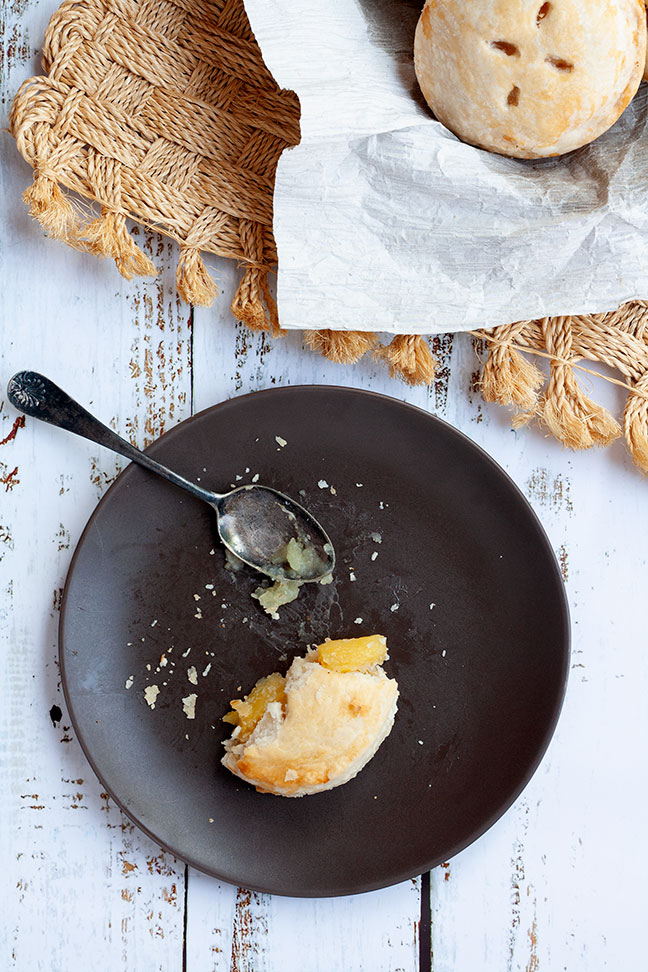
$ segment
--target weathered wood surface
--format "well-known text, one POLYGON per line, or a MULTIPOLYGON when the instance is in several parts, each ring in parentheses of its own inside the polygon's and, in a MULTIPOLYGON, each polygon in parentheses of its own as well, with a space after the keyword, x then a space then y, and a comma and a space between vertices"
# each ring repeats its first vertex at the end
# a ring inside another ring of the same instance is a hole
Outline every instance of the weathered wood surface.
MULTIPOLYGON (((645 609, 648 575, 648 483, 635 471, 620 442, 603 454, 571 455, 537 431, 510 432, 504 412, 483 405, 472 387, 479 362, 465 337, 436 341, 442 367, 433 389, 407 389, 369 359, 354 368, 335 367, 304 350, 298 334, 274 343, 240 329, 227 311, 236 275, 235 267, 214 263, 223 293, 214 309, 191 313, 174 296, 174 247, 150 233, 138 237, 163 271, 157 279, 125 283, 111 266, 47 240, 26 214, 19 198, 31 175, 4 134, 0 172, 3 194, 0 241, 0 619, 2 708, 0 782, 1 881, 0 969, 65 972, 80 966, 122 972, 160 969, 169 972, 383 970, 593 972, 644 967, 643 923, 648 846, 645 823, 648 661, 645 609), (540 769, 514 807, 482 839, 430 876, 375 893, 344 899, 306 900, 277 898, 223 885, 177 862, 132 826, 103 793, 78 745, 66 714, 57 667, 57 624, 61 589, 75 544, 88 517, 121 466, 111 455, 40 424, 20 421, 3 397, 6 380, 23 366, 41 369, 142 445, 192 413, 223 398, 272 385, 323 382, 371 388, 410 401, 444 417, 479 442, 506 468, 539 513, 560 560, 569 594, 574 634, 571 680, 559 728, 540 769)), ((37 70, 36 44, 56 3, 10 0, 1 7, 3 126, 12 95, 23 78, 37 70)), ((617 389, 606 390, 616 405, 617 389)))

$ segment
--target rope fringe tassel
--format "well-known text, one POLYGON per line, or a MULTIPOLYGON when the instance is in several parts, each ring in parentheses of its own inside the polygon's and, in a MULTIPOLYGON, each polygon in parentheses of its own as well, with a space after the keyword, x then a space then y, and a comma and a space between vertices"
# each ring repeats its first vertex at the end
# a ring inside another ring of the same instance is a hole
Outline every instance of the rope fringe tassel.
POLYGON ((114 260, 118 270, 125 279, 130 280, 137 276, 155 276, 158 271, 150 259, 137 245, 127 229, 125 216, 121 213, 106 211, 86 226, 79 235, 89 252, 101 257, 109 257, 114 260))
POLYGON ((57 181, 48 174, 43 174, 37 172, 32 185, 25 190, 22 197, 29 210, 31 217, 38 221, 48 235, 54 238, 70 242, 76 239, 79 226, 77 215, 71 202, 68 197, 64 195, 57 181))
POLYGON ((420 335, 396 335, 388 345, 381 346, 375 351, 375 356, 386 361, 391 376, 400 378, 409 385, 430 384, 434 378, 436 367, 436 363, 426 339, 420 335))
POLYGON ((210 306, 217 294, 217 286, 207 270, 199 249, 189 246, 185 246, 180 248, 180 254, 176 272, 176 284, 178 293, 182 300, 194 305, 203 306, 210 306))
POLYGON ((334 363, 341 364, 355 364, 370 350, 375 346, 377 339, 373 333, 361 331, 340 331, 325 329, 327 330, 307 331, 303 334, 306 346, 334 363))

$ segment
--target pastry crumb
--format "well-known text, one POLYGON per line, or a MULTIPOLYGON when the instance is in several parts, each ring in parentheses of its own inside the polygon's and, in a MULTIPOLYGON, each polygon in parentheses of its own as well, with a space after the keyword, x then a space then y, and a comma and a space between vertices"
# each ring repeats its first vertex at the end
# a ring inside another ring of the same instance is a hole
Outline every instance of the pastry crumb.
POLYGON ((144 696, 147 703, 151 709, 155 708, 157 698, 160 692, 160 688, 154 684, 147 686, 144 690, 144 696))
POLYGON ((182 699, 183 707, 183 711, 188 719, 195 720, 195 713, 197 697, 196 693, 193 693, 182 699))
POLYGON ((197 685, 198 683, 197 671, 195 666, 191 666, 187 671, 187 678, 192 684, 197 685))

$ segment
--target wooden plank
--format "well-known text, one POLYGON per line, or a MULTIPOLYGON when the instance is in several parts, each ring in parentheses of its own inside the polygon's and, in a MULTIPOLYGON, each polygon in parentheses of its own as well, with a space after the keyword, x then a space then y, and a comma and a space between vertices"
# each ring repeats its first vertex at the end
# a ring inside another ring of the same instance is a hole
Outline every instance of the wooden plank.
MULTIPOLYGON (((90 942, 97 960, 112 968, 135 969, 142 948, 157 968, 180 968, 182 944, 184 869, 126 821, 106 797, 83 757, 66 715, 57 666, 57 627, 60 596, 72 552, 87 517, 119 469, 119 462, 94 447, 28 419, 13 440, 1 448, 0 469, 16 468, 3 496, 2 517, 7 551, 0 566, 0 589, 5 593, 5 622, 2 633, 6 643, 12 704, 6 731, 10 744, 9 786, 14 800, 7 838, 16 891, 8 905, 12 921, 12 951, 18 968, 28 968, 35 954, 46 954, 53 941, 63 958, 60 968, 87 955, 90 942), (22 915, 34 908, 33 922, 23 922, 22 915)), ((38 329, 40 347, 29 352, 22 340, 15 340, 3 360, 5 376, 26 364, 50 374, 116 427, 146 430, 163 424, 163 393, 152 409, 143 379, 128 379, 129 359, 121 350, 124 344, 135 358, 147 352, 147 342, 160 340, 170 357, 178 339, 171 326, 161 336, 154 321, 133 321, 127 311, 129 301, 154 300, 158 284, 139 284, 111 293, 96 287, 85 297, 89 274, 75 292, 75 325, 67 325, 66 340, 72 343, 62 351, 57 325, 69 312, 69 270, 62 263, 56 276, 61 286, 48 288, 48 328, 38 329), (111 371, 122 373, 117 381, 109 381, 111 371), (115 310, 123 304, 123 319, 115 310), (98 383, 92 372, 105 376, 98 383)), ((29 320, 40 311, 26 282, 14 311, 18 319, 29 320)), ((182 413, 189 396, 189 382, 168 395, 165 407, 182 413)), ((155 389, 161 382, 159 366, 153 365, 146 377, 155 389)), ((3 404, 4 428, 15 416, 3 404)))
POLYGON ((420 912, 420 878, 384 890, 350 897, 323 899, 284 898, 221 885, 190 868, 188 878, 186 949, 188 970, 209 970, 213 972, 271 972, 279 967, 286 972, 323 972, 334 969, 371 970, 378 972, 408 972, 419 968, 418 924, 420 912))
MULTIPOLYGON (((0 176, 5 199, 0 236, 3 303, 0 309, 2 364, 0 385, 0 639, 3 649, 2 677, 6 707, 1 733, 3 751, 0 826, 4 865, 2 967, 27 972, 86 966, 90 955, 96 968, 181 970, 182 966, 185 868, 131 825, 103 791, 83 755, 67 717, 57 665, 57 627, 61 593, 73 548, 92 509, 122 465, 97 447, 30 419, 23 424, 5 400, 4 386, 11 373, 26 367, 44 371, 102 418, 143 444, 189 414, 191 392, 189 310, 179 307, 175 293, 173 248, 149 233, 138 238, 162 270, 159 279, 126 283, 112 266, 47 239, 25 211, 19 197, 32 176, 7 138, 0 176)), ((10 98, 22 79, 39 69, 29 38, 40 37, 56 2, 6 4, 2 11, 4 34, 9 40, 3 63, 3 122, 6 126, 10 98)))

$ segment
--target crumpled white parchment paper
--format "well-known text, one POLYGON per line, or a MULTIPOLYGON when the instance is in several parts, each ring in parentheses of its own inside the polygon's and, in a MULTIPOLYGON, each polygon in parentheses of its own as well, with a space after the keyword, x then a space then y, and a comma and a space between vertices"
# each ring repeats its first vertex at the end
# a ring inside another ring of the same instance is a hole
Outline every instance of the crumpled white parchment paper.
POLYGON ((328 328, 413 333, 441 333, 546 316, 613 311, 626 300, 648 297, 648 90, 645 84, 617 124, 596 142, 563 158, 534 162, 508 159, 465 145, 432 118, 419 93, 412 62, 413 35, 423 0, 245 0, 248 16, 267 65, 280 85, 295 91, 300 97, 302 141, 282 155, 276 176, 274 226, 279 256, 278 297, 281 326, 288 328, 328 328))

